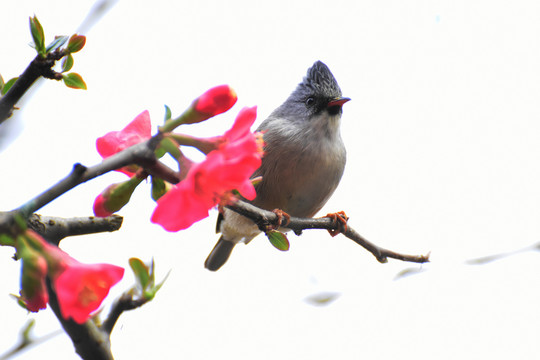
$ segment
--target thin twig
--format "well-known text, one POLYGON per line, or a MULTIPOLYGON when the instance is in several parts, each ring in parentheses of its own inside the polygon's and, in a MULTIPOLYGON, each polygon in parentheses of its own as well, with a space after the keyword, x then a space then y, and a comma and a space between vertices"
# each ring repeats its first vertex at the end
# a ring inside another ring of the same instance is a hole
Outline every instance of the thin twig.
MULTIPOLYGON (((385 264, 389 258, 410 262, 421 263, 429 262, 429 255, 409 255, 403 254, 386 249, 374 244, 363 237, 358 233, 347 223, 346 229, 341 224, 328 217, 318 218, 302 218, 290 217, 290 220, 285 227, 292 230, 296 233, 300 233, 302 230, 311 229, 339 230, 345 236, 360 245, 373 254, 378 261, 385 264)), ((278 217, 274 212, 263 210, 243 201, 239 200, 236 203, 226 206, 230 209, 253 220, 262 229, 269 225, 276 224, 278 217)))
POLYGON ((110 335, 116 323, 120 316, 123 312, 135 309, 144 305, 149 301, 143 297, 135 298, 133 296, 133 291, 129 291, 122 294, 114 303, 107 318, 101 326, 101 330, 105 332, 110 335))

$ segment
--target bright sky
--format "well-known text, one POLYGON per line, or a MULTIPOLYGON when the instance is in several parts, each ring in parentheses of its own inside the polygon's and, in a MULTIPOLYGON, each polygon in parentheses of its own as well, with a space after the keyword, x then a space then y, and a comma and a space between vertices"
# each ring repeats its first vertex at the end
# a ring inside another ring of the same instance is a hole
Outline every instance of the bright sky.
MULTIPOLYGON (((214 229, 216 214, 181 233, 168 233, 148 221, 153 209, 148 186, 139 188, 130 204, 119 213, 126 218, 120 232, 63 240, 62 247, 81 262, 108 262, 127 267, 128 258, 155 259, 159 278, 171 270, 170 277, 152 303, 122 316, 112 335, 114 358, 243 359, 422 359, 533 358, 537 356, 540 318, 540 299, 537 252, 523 252, 483 266, 465 265, 467 259, 522 249, 540 241, 540 105, 540 3, 533 1, 332 1, 272 1, 255 5, 252 1, 209 1, 175 2, 121 1, 88 33, 87 46, 75 56, 74 70, 84 77, 89 91, 75 91, 50 81, 41 84, 26 101, 12 124, 10 136, 20 135, 0 153, 2 211, 17 207, 65 176, 76 161, 90 166, 101 160, 94 148, 95 139, 111 130, 119 130, 146 108, 151 112, 154 127, 161 123, 165 103, 178 115, 198 94, 215 85, 229 83, 239 94, 238 104, 227 114, 187 129, 194 135, 216 135, 228 129, 240 107, 258 105, 259 123, 288 96, 316 59, 328 64, 350 102, 345 105, 341 131, 349 153, 346 173, 333 198, 320 214, 345 209, 355 230, 380 246, 407 253, 431 253, 432 263, 422 266, 394 261, 380 265, 369 253, 342 236, 331 238, 325 232, 307 231, 300 237, 290 235, 291 249, 286 254, 275 250, 263 236, 246 246, 238 246, 226 266, 215 274, 203 269, 203 262, 217 239, 214 229), (305 299, 320 293, 338 294, 336 301, 316 307, 305 299), (410 268, 426 270, 419 274, 395 280, 397 274, 410 268)), ((21 73, 33 57, 27 18, 36 13, 50 41, 54 35, 74 33, 94 1, 34 1, 1 2, 2 19, 0 72, 6 80, 21 73)), ((60 327, 50 310, 28 315, 7 295, 18 291, 20 265, 10 260, 13 250, 1 248, 0 253, 2 327, 0 354, 16 343, 18 331, 30 317, 37 319, 36 335, 49 334, 60 327)), ((90 216, 93 199, 109 184, 125 179, 122 174, 109 174, 81 186, 40 211, 43 215, 90 216)), ((22 359, 49 358, 76 358, 70 340, 63 334, 18 357, 22 359)), ((134 282, 130 273, 112 292, 117 296, 134 282)))

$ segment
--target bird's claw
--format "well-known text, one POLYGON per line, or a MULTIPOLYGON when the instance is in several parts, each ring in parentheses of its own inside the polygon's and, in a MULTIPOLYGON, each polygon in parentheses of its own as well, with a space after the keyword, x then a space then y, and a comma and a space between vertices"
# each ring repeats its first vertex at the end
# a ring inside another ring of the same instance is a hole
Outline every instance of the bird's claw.
POLYGON ((340 212, 326 214, 328 215, 324 216, 332 219, 334 225, 334 229, 328 229, 328 231, 332 237, 334 237, 342 232, 346 232, 347 230, 347 223, 349 218, 345 213, 344 211, 338 211, 340 212))
POLYGON ((275 209, 272 211, 275 215, 276 213, 277 218, 276 222, 274 225, 275 228, 273 229, 277 229, 282 226, 287 226, 290 222, 290 215, 283 211, 279 209, 275 209), (286 219, 285 220, 285 221, 282 220, 286 219))

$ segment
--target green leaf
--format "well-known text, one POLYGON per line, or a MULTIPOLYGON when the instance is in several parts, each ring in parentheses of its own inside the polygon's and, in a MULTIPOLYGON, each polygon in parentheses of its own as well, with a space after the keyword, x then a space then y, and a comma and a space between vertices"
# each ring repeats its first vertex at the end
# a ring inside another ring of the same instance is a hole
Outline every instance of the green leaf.
POLYGON ((86 91, 87 87, 84 81, 80 75, 76 73, 71 73, 63 75, 63 80, 66 86, 76 89, 82 89, 86 91))
POLYGON ((82 35, 75 34, 70 37, 67 49, 70 53, 74 53, 79 51, 85 46, 86 38, 86 37, 82 35))
POLYGON ((170 273, 170 270, 165 277, 160 283, 148 290, 143 293, 144 298, 149 301, 153 299, 164 283, 167 279, 170 273))
POLYGON ((151 179, 152 184, 151 189, 151 196, 154 201, 156 201, 168 191, 165 181, 163 179, 152 176, 151 179))
POLYGON ((52 52, 53 51, 59 48, 65 44, 68 39, 68 37, 66 36, 56 36, 53 42, 52 42, 48 45, 46 49, 46 53, 52 52))
POLYGON ((36 16, 29 18, 31 33, 33 40, 35 48, 40 55, 44 56, 46 53, 44 44, 45 40, 44 32, 42 27, 36 16))
POLYGON ((5 84, 4 81, 3 77, 2 77, 0 73, 0 92, 1 92, 5 84))
POLYGON ((3 95, 7 93, 12 86, 18 79, 18 77, 16 77, 11 79, 6 83, 5 83, 1 91, 2 96, 3 95))
POLYGON ((165 113, 164 120, 165 122, 170 119, 171 119, 172 115, 172 113, 170 107, 166 105, 164 105, 165 107, 165 113))
POLYGON ((143 263, 140 259, 136 258, 129 258, 129 264, 134 273, 137 280, 138 284, 141 288, 141 290, 145 290, 149 284, 150 280, 150 271, 147 265, 143 263))
POLYGON ((74 62, 73 56, 69 53, 64 57, 62 64, 62 72, 66 72, 70 70, 73 66, 74 62))
POLYGON ((288 240, 285 234, 280 232, 276 230, 271 230, 267 232, 266 233, 266 237, 267 236, 271 244, 277 249, 281 251, 288 251, 290 245, 288 240))
POLYGON ((0 234, 0 245, 3 246, 15 246, 15 239, 10 236, 6 234, 0 234))

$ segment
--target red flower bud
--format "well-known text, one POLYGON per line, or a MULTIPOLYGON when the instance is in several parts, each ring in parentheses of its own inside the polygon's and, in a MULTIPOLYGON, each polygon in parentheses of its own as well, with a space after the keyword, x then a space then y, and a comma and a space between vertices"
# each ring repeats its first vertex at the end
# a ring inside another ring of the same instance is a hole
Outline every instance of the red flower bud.
POLYGON ((193 106, 195 111, 203 115, 207 118, 223 113, 230 109, 237 101, 237 96, 234 90, 227 85, 220 85, 207 91, 194 101, 193 106))

